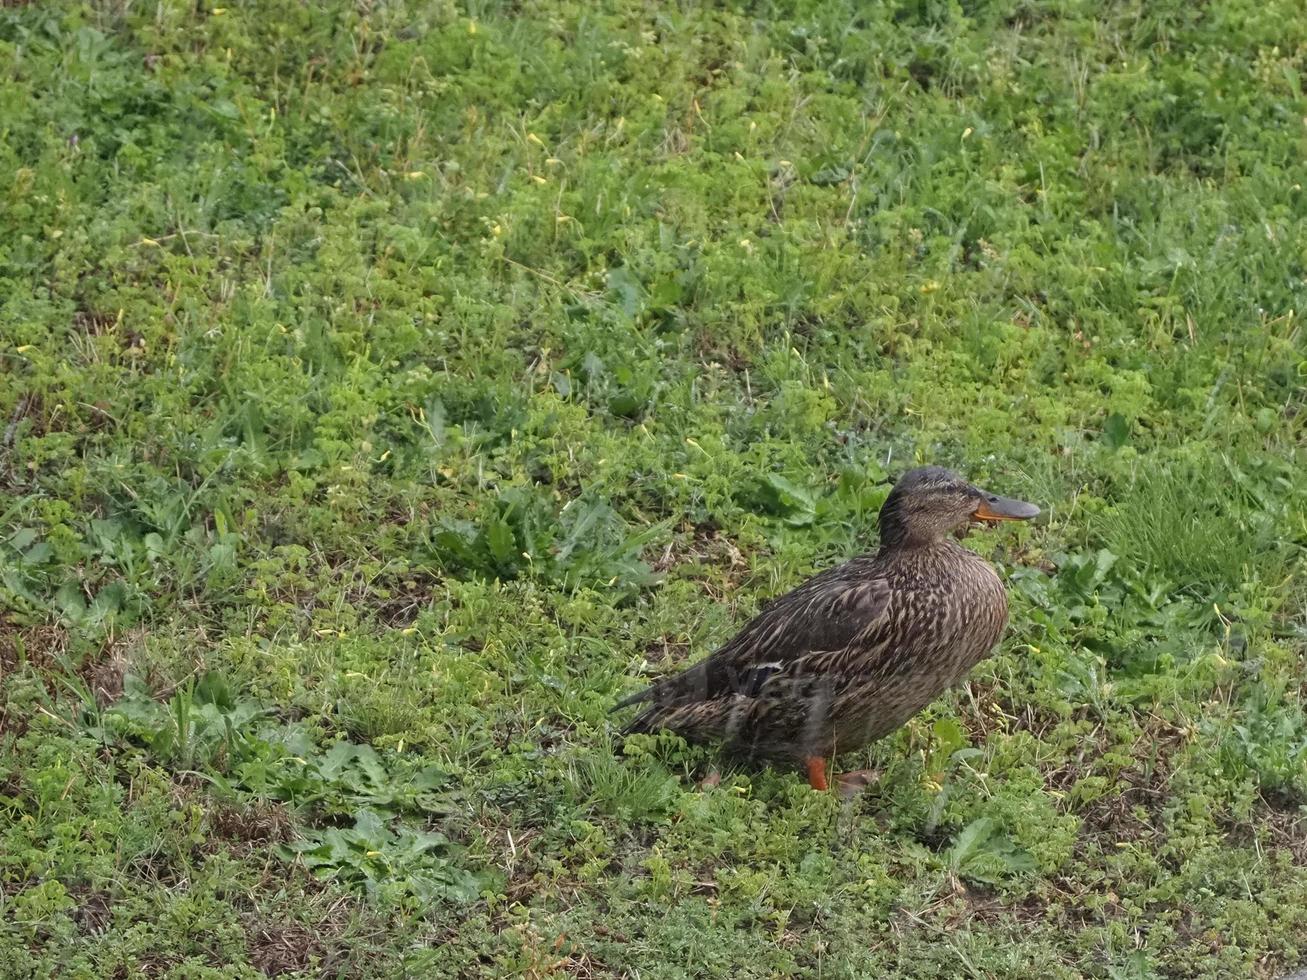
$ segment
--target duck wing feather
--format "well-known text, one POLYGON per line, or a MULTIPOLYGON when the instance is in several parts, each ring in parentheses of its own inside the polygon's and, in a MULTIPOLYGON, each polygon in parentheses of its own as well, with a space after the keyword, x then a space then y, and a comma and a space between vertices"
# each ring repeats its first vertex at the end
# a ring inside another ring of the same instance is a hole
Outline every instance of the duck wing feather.
POLYGON ((756 697, 768 680, 780 672, 806 671, 802 663, 815 654, 836 655, 870 639, 884 623, 891 596, 891 585, 877 573, 875 558, 866 555, 819 574, 792 591, 772 601, 736 635, 705 660, 624 699, 613 710, 649 700, 664 708, 737 696, 756 697))

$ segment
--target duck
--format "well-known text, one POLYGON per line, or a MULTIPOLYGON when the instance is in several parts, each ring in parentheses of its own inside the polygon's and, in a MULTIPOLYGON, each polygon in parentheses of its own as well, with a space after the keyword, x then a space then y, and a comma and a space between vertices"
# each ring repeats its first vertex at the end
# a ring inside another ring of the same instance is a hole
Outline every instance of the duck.
POLYGON ((642 710, 623 728, 624 735, 670 731, 693 743, 720 743, 731 756, 804 772, 812 789, 854 796, 878 776, 872 769, 829 775, 835 756, 860 749, 896 730, 945 691, 960 683, 974 666, 993 652, 1008 623, 1008 601, 1002 580, 990 562, 960 543, 972 525, 1034 519, 1041 511, 1033 504, 987 492, 946 467, 924 466, 908 471, 895 483, 879 511, 879 548, 821 572, 770 602, 733 637, 705 659, 619 701, 614 711, 641 704, 642 710))

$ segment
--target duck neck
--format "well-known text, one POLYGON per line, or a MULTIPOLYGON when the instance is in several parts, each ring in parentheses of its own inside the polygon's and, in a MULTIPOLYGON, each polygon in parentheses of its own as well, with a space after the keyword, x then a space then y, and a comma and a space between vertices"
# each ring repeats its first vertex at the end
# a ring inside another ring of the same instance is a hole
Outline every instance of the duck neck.
POLYGON ((952 552, 958 550, 964 550, 952 538, 921 537, 907 536, 886 538, 882 535, 879 553, 883 556, 908 556, 919 557, 952 552))
POLYGON ((965 551, 951 533, 940 534, 937 528, 924 528, 901 519, 895 508, 881 513, 879 530, 880 542, 880 553, 887 556, 895 554, 913 554, 917 555, 965 551))
POLYGON ((946 547, 951 542, 951 538, 938 534, 936 528, 922 528, 902 519, 897 507, 889 506, 882 510, 879 521, 880 550, 882 554, 900 551, 931 549, 946 547))

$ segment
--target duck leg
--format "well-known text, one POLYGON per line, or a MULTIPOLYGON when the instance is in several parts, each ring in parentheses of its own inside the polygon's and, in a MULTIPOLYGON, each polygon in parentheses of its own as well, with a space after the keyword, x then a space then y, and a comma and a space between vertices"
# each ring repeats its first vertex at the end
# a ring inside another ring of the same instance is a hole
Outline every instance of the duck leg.
POLYGON ((809 783, 814 790, 827 791, 829 787, 826 771, 827 765, 826 760, 819 756, 811 756, 806 759, 806 769, 809 783))
POLYGON ((810 786, 816 791, 834 791, 847 800, 854 797, 879 780, 883 771, 876 769, 864 769, 837 774, 832 782, 827 775, 827 761, 818 755, 806 758, 806 770, 810 786))
POLYGON ((881 778, 882 774, 881 770, 873 769, 862 769, 836 775, 834 789, 842 798, 849 799, 856 796, 881 778))

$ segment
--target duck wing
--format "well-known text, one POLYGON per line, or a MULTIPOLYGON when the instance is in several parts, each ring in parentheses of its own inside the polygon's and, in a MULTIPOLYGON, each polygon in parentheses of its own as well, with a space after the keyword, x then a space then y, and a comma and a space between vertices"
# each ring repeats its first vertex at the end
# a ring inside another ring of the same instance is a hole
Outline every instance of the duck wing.
POLYGON ((755 698, 770 678, 820 653, 839 654, 861 637, 872 635, 883 625, 892 590, 886 579, 877 575, 873 557, 855 559, 812 578, 794 590, 772 601, 732 639, 703 661, 622 700, 613 710, 649 700, 664 708, 739 696, 755 698))

